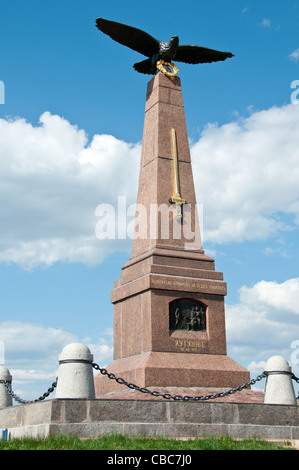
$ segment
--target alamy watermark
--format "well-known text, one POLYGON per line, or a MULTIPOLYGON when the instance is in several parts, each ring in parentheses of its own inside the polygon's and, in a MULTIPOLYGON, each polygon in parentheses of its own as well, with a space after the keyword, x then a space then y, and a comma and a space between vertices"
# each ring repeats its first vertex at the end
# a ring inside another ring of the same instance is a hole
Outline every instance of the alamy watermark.
POLYGON ((0 80, 0 104, 5 104, 5 87, 4 82, 0 80))
POLYGON ((294 89, 296 90, 292 92, 291 97, 290 99, 292 104, 299 104, 299 96, 297 99, 297 97, 299 94, 299 80, 295 80, 291 82, 291 88, 294 89))
POLYGON ((101 240, 108 239, 123 239, 178 240, 183 239, 185 244, 185 249, 200 249, 202 244, 202 239, 199 227, 203 226, 202 219, 203 209, 202 205, 196 205, 184 204, 182 211, 182 217, 178 217, 179 212, 175 204, 150 204, 146 206, 142 204, 135 204, 127 205, 127 200, 126 196, 118 196, 117 209, 111 204, 102 203, 96 207, 95 214, 99 219, 96 225, 95 230, 96 237, 101 240))
POLYGON ((291 344, 291 349, 294 349, 290 357, 290 361, 292 365, 299 365, 299 340, 293 340, 291 344))

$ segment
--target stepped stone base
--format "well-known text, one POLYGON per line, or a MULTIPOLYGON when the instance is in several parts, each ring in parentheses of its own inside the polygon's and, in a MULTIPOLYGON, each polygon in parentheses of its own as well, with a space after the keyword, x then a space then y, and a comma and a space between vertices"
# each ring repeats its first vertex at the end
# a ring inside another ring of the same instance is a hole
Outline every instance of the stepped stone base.
MULTIPOLYGON (((249 372, 226 355, 219 355, 180 353, 152 352, 148 352, 143 354, 115 360, 107 368, 108 372, 113 373, 118 377, 142 387, 153 387, 157 388, 166 387, 182 387, 187 388, 191 387, 220 388, 234 388, 250 380, 249 372)), ((95 378, 95 389, 97 397, 113 392, 120 392, 128 388, 99 373, 95 378)))
POLYGON ((55 399, 41 402, 0 409, 0 423, 1 429, 8 429, 9 438, 16 437, 20 438, 25 436, 44 437, 54 434, 70 434, 85 438, 92 438, 106 434, 117 433, 132 436, 157 436, 183 438, 229 435, 235 438, 244 438, 255 437, 265 439, 276 439, 292 441, 299 440, 299 406, 234 403, 223 403, 207 402, 201 403, 160 400, 115 400, 55 399))

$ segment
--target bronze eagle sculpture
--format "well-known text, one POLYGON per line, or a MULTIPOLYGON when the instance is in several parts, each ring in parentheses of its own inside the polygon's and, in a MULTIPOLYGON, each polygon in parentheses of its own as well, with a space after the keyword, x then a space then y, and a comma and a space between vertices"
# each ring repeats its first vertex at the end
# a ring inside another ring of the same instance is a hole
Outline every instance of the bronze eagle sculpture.
POLYGON ((99 30, 106 34, 119 43, 128 47, 148 57, 148 59, 135 63, 133 67, 138 72, 151 75, 155 75, 157 71, 156 63, 161 60, 169 63, 174 60, 179 62, 183 62, 191 64, 207 63, 223 61, 234 56, 232 53, 219 51, 194 45, 179 45, 179 40, 178 36, 172 36, 169 42, 160 41, 147 33, 137 28, 112 21, 107 20, 100 18, 96 18, 96 25, 99 30))

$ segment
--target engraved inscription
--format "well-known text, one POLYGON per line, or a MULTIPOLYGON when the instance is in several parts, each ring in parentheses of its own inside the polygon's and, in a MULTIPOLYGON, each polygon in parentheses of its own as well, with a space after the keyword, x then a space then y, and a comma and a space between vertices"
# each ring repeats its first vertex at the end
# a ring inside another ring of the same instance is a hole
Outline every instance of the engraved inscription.
POLYGON ((169 303, 169 329, 172 330, 200 331, 206 331, 206 306, 198 301, 187 299, 177 299, 169 303))
POLYGON ((163 288, 164 287, 168 289, 171 288, 175 289, 176 288, 180 288, 194 290, 194 289, 199 290, 205 290, 217 293, 226 294, 226 285, 221 283, 203 282, 193 281, 195 282, 184 281, 165 279, 152 278, 151 282, 153 287, 159 287, 163 288))
POLYGON ((182 340, 176 339, 174 343, 175 347, 179 349, 181 353, 182 352, 191 352, 195 353, 199 352, 199 350, 205 347, 205 343, 202 341, 182 340))

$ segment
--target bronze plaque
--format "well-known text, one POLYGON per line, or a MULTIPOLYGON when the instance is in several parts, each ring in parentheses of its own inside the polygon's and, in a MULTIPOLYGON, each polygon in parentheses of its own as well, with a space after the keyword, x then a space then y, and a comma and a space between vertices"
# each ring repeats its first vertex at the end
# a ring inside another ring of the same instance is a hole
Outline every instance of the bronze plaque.
POLYGON ((206 306, 203 304, 201 302, 189 299, 177 299, 169 303, 169 326, 170 330, 176 330, 199 331, 206 331, 206 306))

